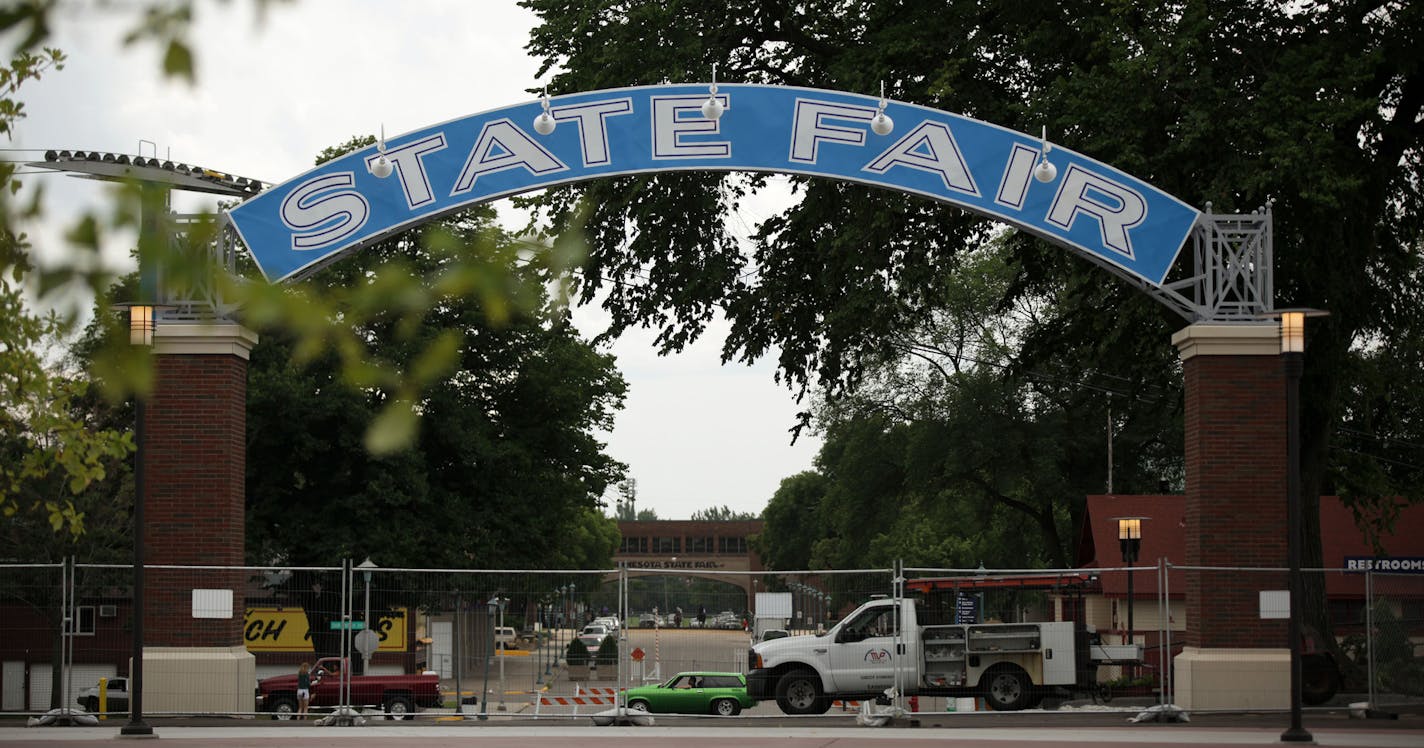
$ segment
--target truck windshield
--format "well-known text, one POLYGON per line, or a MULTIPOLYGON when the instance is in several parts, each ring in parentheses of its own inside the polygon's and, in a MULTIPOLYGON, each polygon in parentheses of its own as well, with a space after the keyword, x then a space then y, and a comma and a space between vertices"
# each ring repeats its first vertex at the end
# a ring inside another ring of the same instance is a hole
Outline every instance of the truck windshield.
POLYGON ((840 641, 860 641, 867 638, 880 637, 888 637, 896 635, 897 631, 896 627, 897 619, 894 608, 890 606, 884 606, 863 610, 848 621, 841 631, 840 641))

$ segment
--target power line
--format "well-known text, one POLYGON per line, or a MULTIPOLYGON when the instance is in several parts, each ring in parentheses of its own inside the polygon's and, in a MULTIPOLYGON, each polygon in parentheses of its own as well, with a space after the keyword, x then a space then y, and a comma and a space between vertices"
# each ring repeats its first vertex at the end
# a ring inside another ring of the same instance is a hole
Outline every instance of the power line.
POLYGON ((1331 445, 1331 449, 1341 451, 1374 460, 1407 468, 1414 470, 1424 470, 1424 466, 1417 465, 1410 463, 1364 452, 1339 445, 1331 445))

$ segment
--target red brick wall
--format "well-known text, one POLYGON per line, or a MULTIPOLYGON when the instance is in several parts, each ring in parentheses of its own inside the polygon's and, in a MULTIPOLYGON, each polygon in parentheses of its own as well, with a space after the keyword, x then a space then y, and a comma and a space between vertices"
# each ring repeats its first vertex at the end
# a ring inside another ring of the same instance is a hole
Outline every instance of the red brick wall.
MULTIPOLYGON (((189 355, 167 354, 156 356, 157 384, 146 411, 144 458, 146 496, 144 537, 147 568, 156 565, 242 565, 244 558, 246 360, 236 355, 189 355)), ((244 575, 240 572, 150 569, 145 573, 145 646, 242 646, 244 575), (192 617, 192 589, 231 589, 234 593, 234 617, 230 619, 197 619, 192 617)))
MULTIPOLYGON (((1186 559, 1187 566, 1240 567, 1284 567, 1286 563, 1286 449, 1285 388, 1280 356, 1198 355, 1185 361, 1186 559)), ((1285 620, 1262 620, 1259 616, 1259 590, 1287 588, 1284 573, 1216 572, 1189 572, 1186 576, 1187 619, 1186 644, 1201 647, 1283 647, 1287 645, 1285 620)))

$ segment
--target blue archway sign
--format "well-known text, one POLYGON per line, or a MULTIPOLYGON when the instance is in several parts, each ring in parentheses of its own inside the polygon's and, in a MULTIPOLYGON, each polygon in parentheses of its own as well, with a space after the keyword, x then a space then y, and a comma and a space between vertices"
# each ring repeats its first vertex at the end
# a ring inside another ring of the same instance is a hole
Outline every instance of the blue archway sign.
POLYGON ((384 179, 371 173, 379 154, 374 147, 343 156, 263 192, 230 211, 232 222, 266 278, 275 281, 304 276, 345 253, 425 221, 495 198, 601 177, 676 170, 733 170, 804 174, 858 182, 924 196, 993 217, 1080 252, 1128 276, 1160 288, 1197 219, 1199 211, 1123 171, 1057 146, 1045 155, 1057 172, 1047 183, 1033 177, 1044 146, 1038 138, 953 113, 892 101, 884 109, 895 125, 882 136, 870 126, 880 101, 874 97, 826 90, 723 83, 716 92, 726 111, 716 120, 705 117, 700 108, 710 95, 708 85, 665 85, 594 91, 549 99, 549 112, 557 124, 552 132, 540 135, 532 124, 544 109, 537 101, 467 116, 388 139, 385 156, 395 169, 384 179))

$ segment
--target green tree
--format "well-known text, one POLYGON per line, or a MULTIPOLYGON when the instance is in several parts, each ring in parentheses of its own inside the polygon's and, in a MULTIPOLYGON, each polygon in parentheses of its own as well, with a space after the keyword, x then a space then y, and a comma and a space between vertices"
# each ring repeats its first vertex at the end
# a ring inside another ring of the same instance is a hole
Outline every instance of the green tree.
MULTIPOLYGON (((1035 133, 1044 125, 1063 145, 1131 172, 1195 205, 1248 213, 1273 199, 1277 305, 1327 307, 1332 316, 1315 324, 1302 388, 1308 567, 1321 565, 1315 496, 1337 492, 1359 505, 1394 496, 1424 497, 1423 424, 1384 413, 1416 414, 1424 389, 1382 379, 1382 372, 1417 371, 1418 351, 1395 351, 1393 341, 1417 340, 1424 300, 1421 230, 1424 226, 1424 82, 1417 40, 1424 36, 1424 5, 1406 2, 1364 3, 1058 3, 1024 14, 1021 4, 1004 0, 787 3, 747 0, 704 6, 636 0, 625 3, 524 0, 542 21, 531 42, 555 93, 704 77, 716 62, 724 79, 872 92, 884 81, 889 96, 1035 133)), ((732 322, 723 357, 753 359, 778 349, 781 376, 804 394, 817 385, 832 400, 855 390, 869 368, 895 356, 895 340, 933 316, 964 256, 992 234, 987 220, 910 196, 841 183, 793 179, 801 201, 761 224, 747 254, 720 227, 760 177, 681 173, 594 182, 541 195, 535 201, 556 226, 582 225, 591 241, 582 299, 604 298, 615 327, 655 326, 665 348, 676 349, 702 332, 709 309, 720 308, 732 322)), ((1017 234, 1009 239, 1018 270, 998 308, 1032 298, 1052 301, 1021 335, 1012 365, 1028 371, 1109 371, 1134 393, 1171 393, 1180 376, 1167 339, 1185 322, 1133 286, 1033 237, 1017 234)), ((1330 625, 1317 589, 1308 622, 1323 631, 1330 625)), ((1166 457, 1152 469, 1170 478, 1171 449, 1158 449, 1166 457)), ((1141 443, 1165 442, 1145 433, 1141 443)))
POLYGON ((820 507, 827 491, 826 478, 817 471, 805 471, 783 479, 762 513, 764 524, 762 532, 752 537, 750 543, 768 569, 779 570, 798 570, 810 568, 812 545, 826 532, 820 514, 820 507))
POLYGON ((736 511, 727 506, 723 505, 695 511, 691 516, 692 521, 738 521, 753 520, 758 518, 757 513, 736 511))
MULTIPOLYGON (((1417 4, 1311 4, 1284 13, 1277 3, 1113 5, 1065 2, 1026 16, 1012 2, 812 2, 795 4, 742 0, 717 6, 525 0, 542 19, 529 47, 552 73, 551 92, 702 78, 716 61, 725 80, 875 91, 881 79, 896 99, 958 111, 1029 132, 1044 124, 1068 146, 1137 174, 1197 205, 1249 211, 1274 198, 1280 303, 1328 306, 1333 316, 1316 326, 1306 386, 1310 488, 1320 487, 1352 360, 1367 347, 1417 325, 1420 215, 1420 57, 1410 52, 1424 22, 1417 4), (640 50, 663 50, 652 60, 640 50)), ((670 349, 699 334, 709 307, 721 307, 733 322, 724 355, 751 359, 779 347, 782 373, 795 387, 819 383, 833 397, 858 384, 867 366, 888 356, 898 335, 934 314, 966 252, 989 236, 987 220, 916 198, 853 185, 796 179, 800 203, 763 223, 748 256, 719 227, 757 177, 680 173, 595 182, 547 193, 535 201, 557 224, 571 222, 576 204, 592 206, 583 223, 592 242, 583 299, 604 293, 616 327, 652 324, 670 349)), ((1176 376, 1165 340, 1184 322, 1163 307, 1072 255, 1021 234, 1010 240, 1019 269, 1001 304, 1032 296, 1054 302, 1022 337, 1023 365, 1055 364, 1080 371, 1110 361, 1126 362, 1128 379, 1160 387, 1176 376)), ((1398 487, 1417 495, 1418 484, 1395 472, 1398 487)))
MULTIPOLYGON (((392 361, 415 361, 423 350, 448 349, 454 372, 427 381, 418 405, 423 425, 411 449, 381 456, 361 448, 367 424, 380 417, 387 392, 344 385, 335 353, 327 351, 301 366, 297 340, 278 329, 267 330, 250 363, 248 479, 249 551, 254 561, 302 564, 369 555, 384 565, 504 568, 577 568, 587 563, 607 565, 616 546, 616 526, 598 512, 598 499, 625 467, 605 454, 595 432, 611 429, 613 413, 620 407, 627 387, 608 356, 579 339, 563 310, 543 300, 506 311, 504 323, 495 324, 478 298, 451 298, 429 311, 394 310, 356 328, 375 356, 392 361)), ((356 292, 358 286, 379 284, 392 274, 426 276, 477 246, 485 260, 518 264, 518 247, 492 227, 490 210, 479 210, 400 236, 330 270, 322 283, 356 292)), ((538 268, 522 268, 512 272, 538 274, 538 268)))
MULTIPOLYGON (((27 309, 20 290, 34 273, 27 237, 15 229, 17 220, 34 216, 39 210, 37 201, 19 205, 12 196, 22 186, 15 177, 16 165, 0 164, 0 217, 0 516, 13 523, 5 534, 15 539, 18 527, 29 526, 28 516, 41 516, 53 532, 66 531, 75 537, 84 531, 84 513, 74 498, 110 472, 118 460, 133 451, 132 438, 121 429, 101 428, 85 418, 80 405, 87 395, 87 384, 77 374, 46 358, 54 357, 70 327, 56 314, 38 315, 27 309)), ((0 70, 0 132, 8 136, 25 113, 17 94, 23 84, 40 79, 47 71, 62 69, 65 57, 59 50, 47 49, 38 54, 22 52, 0 70)))

